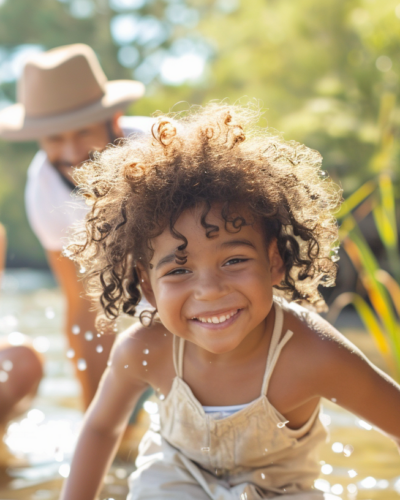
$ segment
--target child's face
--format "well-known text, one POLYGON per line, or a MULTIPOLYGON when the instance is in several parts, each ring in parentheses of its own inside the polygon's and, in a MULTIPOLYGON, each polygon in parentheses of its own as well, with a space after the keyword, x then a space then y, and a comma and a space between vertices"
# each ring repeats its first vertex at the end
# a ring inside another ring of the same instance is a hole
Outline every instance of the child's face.
MULTIPOLYGON (((219 208, 215 207, 207 215, 206 222, 219 227, 219 232, 213 238, 207 238, 205 228, 200 224, 201 208, 184 212, 175 225, 175 229, 187 238, 186 262, 183 266, 176 263, 175 254, 177 248, 182 242, 171 235, 169 228, 151 242, 154 252, 149 269, 141 273, 143 291, 150 302, 157 308, 159 316, 164 326, 172 333, 188 340, 213 353, 225 353, 233 350, 251 333, 265 328, 265 320, 272 308, 272 286, 281 282, 284 272, 282 262, 274 241, 266 248, 265 237, 257 224, 240 227, 240 232, 233 232, 233 227, 225 229, 225 222, 221 217, 219 208)), ((249 221, 250 216, 244 212, 242 215, 249 221)))

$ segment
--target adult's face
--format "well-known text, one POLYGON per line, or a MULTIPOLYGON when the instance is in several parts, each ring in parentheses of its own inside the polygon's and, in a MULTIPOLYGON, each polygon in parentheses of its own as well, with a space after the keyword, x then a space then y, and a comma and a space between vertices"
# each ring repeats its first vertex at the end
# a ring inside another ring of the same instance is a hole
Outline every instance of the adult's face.
POLYGON ((101 151, 111 142, 123 135, 122 131, 118 124, 118 120, 122 113, 116 113, 109 122, 102 122, 58 134, 46 136, 39 141, 40 148, 45 151, 50 162, 66 179, 72 182, 72 167, 78 166, 83 162, 89 159, 90 153, 94 151, 101 151))

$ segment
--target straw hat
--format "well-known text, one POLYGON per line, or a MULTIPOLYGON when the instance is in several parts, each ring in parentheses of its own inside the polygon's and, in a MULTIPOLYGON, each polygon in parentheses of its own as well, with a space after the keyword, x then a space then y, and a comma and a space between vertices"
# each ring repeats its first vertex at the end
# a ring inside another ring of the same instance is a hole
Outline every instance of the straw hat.
POLYGON ((0 111, 0 137, 10 140, 20 141, 38 139, 47 135, 60 133, 107 120, 118 110, 124 109, 128 104, 140 98, 144 93, 144 86, 141 82, 130 80, 108 81, 93 50, 85 44, 74 44, 53 49, 35 56, 27 62, 18 85, 18 103, 8 107, 0 111))

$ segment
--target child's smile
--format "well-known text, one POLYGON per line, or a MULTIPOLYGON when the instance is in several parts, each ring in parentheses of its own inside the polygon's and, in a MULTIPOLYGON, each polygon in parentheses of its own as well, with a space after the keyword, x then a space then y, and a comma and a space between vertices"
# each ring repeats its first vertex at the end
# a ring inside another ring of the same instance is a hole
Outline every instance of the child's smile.
MULTIPOLYGON (((183 213, 175 225, 175 230, 186 238, 188 243, 184 252, 185 264, 177 263, 175 252, 182 242, 171 235, 169 228, 152 241, 154 253, 151 263, 153 267, 143 277, 145 281, 142 287, 150 300, 157 308, 161 321, 169 331, 194 343, 207 351, 220 354, 234 351, 246 338, 261 335, 265 330, 265 321, 271 309, 272 303, 272 286, 281 282, 283 270, 282 263, 274 243, 267 248, 266 238, 258 224, 243 225, 239 231, 225 224, 218 207, 212 207, 206 219, 208 223, 220 228, 211 238, 206 236, 206 232, 200 221, 201 210, 197 208, 183 213)), ((251 222, 251 215, 246 213, 247 220, 251 222)))

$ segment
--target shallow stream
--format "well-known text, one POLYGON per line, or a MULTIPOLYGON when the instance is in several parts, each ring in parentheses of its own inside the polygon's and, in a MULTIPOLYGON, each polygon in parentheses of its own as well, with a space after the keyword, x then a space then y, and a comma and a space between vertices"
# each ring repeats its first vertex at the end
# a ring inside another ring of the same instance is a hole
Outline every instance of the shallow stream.
MULTIPOLYGON (((45 376, 40 386, 38 395, 29 412, 10 424, 4 440, 15 455, 18 463, 0 469, 0 500, 22 499, 27 500, 57 500, 63 479, 68 475, 70 461, 83 413, 79 409, 79 387, 73 376, 72 366, 66 355, 67 350, 62 332, 64 301, 49 273, 28 270, 8 271, 4 277, 0 299, 0 337, 8 336, 18 342, 18 335, 14 332, 22 332, 32 337, 35 347, 46 356, 45 376)), ((335 494, 346 500, 400 500, 400 454, 392 441, 373 429, 365 422, 337 406, 332 401, 323 401, 326 422, 330 427, 331 441, 324 446, 321 456, 321 474, 315 485, 319 489, 335 494)), ((127 493, 126 478, 134 468, 133 461, 117 459, 105 479, 101 499, 125 500, 127 493)), ((357 328, 346 328, 345 323, 342 330, 375 364, 385 368, 368 335, 357 328)), ((154 404, 149 403, 146 407, 150 413, 154 411, 154 404)), ((348 324, 355 324, 349 319, 348 324)))

